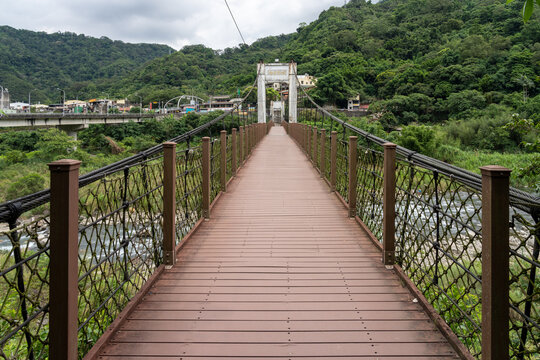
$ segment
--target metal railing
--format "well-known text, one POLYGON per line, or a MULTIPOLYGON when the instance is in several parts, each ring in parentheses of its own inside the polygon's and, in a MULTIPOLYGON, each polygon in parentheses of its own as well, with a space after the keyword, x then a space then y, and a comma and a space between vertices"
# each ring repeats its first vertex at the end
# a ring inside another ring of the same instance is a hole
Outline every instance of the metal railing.
MULTIPOLYGON (((79 177, 70 177, 70 189, 75 189, 76 203, 71 212, 76 214, 74 226, 71 230, 75 237, 70 249, 74 248, 76 271, 72 274, 77 288, 53 293, 49 291, 62 280, 51 281, 51 263, 57 270, 59 262, 66 262, 66 268, 72 265, 74 260, 60 259, 53 245, 58 243, 50 236, 52 232, 68 223, 68 219, 52 225, 49 213, 61 200, 52 196, 50 190, 42 191, 0 205, 0 222, 7 222, 8 226, 0 230, 2 278, 0 285, 3 291, 0 297, 0 359, 50 359, 51 340, 58 339, 59 320, 49 315, 57 311, 60 298, 75 295, 73 304, 65 306, 65 311, 75 311, 75 333, 70 333, 66 343, 74 341, 80 359, 87 353, 161 265, 169 261, 164 255, 164 164, 163 145, 158 145, 143 152, 79 177)), ((236 108, 189 132, 172 139, 175 144, 174 168, 176 173, 173 219, 176 246, 192 230, 203 215, 203 149, 199 138, 205 130, 211 135, 219 135, 213 129, 219 130, 226 117, 230 117, 230 126, 240 125, 262 135, 262 125, 251 125, 256 119, 256 113, 249 111, 241 113, 236 108)), ((221 166, 228 166, 224 171, 228 181, 232 176, 232 146, 226 146, 225 162, 221 162, 220 138, 210 139, 213 144, 212 167, 212 200, 222 191, 221 166)), ((253 141, 246 150, 250 152, 254 145, 253 141)), ((243 150, 245 144, 238 144, 243 150)))
MULTIPOLYGON (((511 359, 535 359, 540 351, 540 281, 538 272, 540 245, 540 201, 538 197, 513 188, 509 189, 509 202, 507 212, 496 211, 509 219, 507 242, 506 254, 499 259, 501 269, 507 261, 509 266, 504 275, 494 279, 493 268, 482 263, 490 260, 482 257, 483 252, 490 251, 491 246, 483 236, 483 215, 488 216, 488 210, 483 209, 482 201, 492 201, 490 196, 482 195, 483 177, 398 146, 395 148, 394 183, 391 187, 395 197, 393 231, 388 244, 384 244, 384 192, 385 164, 384 145, 386 141, 353 126, 322 109, 304 92, 298 102, 304 107, 299 113, 299 124, 288 124, 290 134, 305 150, 308 157, 312 157, 310 140, 311 126, 326 129, 331 138, 336 136, 336 160, 324 177, 349 206, 351 193, 356 199, 355 214, 374 236, 385 256, 388 245, 395 246, 391 254, 403 273, 420 291, 428 302, 448 325, 466 348, 463 355, 478 358, 501 345, 487 345, 490 340, 501 336, 511 359), (481 311, 488 312, 499 297, 508 300, 507 310, 501 311, 510 315, 498 323, 502 327, 483 331, 487 324, 482 324, 482 318, 491 318, 481 311), (347 136, 357 137, 355 173, 357 184, 355 189, 349 188, 350 141, 345 141, 347 136), (500 288, 495 296, 484 296, 484 288, 500 288), (509 290, 503 290, 507 279, 509 290)), ((321 150, 328 159, 333 151, 331 146, 321 150)))

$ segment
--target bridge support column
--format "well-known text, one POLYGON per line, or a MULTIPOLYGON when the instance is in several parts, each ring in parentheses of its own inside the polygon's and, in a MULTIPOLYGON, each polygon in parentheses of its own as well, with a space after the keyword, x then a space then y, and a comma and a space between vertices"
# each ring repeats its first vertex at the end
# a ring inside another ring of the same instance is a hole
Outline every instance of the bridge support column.
POLYGON ((509 280, 509 182, 510 170, 499 166, 486 166, 480 168, 482 173, 482 358, 494 360, 509 360, 509 280))
POLYGON ((395 261, 395 171, 396 149, 396 145, 391 143, 383 143, 384 151, 384 163, 383 186, 383 261, 384 265, 393 265, 395 261))
POLYGON ((226 193, 226 189, 227 179, 226 180, 227 173, 227 131, 223 129, 220 133, 220 169, 221 191, 226 193))
POLYGON ((163 183, 163 250, 164 264, 167 266, 173 266, 176 261, 176 255, 175 251, 176 243, 175 220, 176 216, 176 143, 172 142, 165 142, 163 145, 164 154, 163 163, 164 170, 163 183))
POLYGON ((84 124, 80 125, 59 125, 58 127, 59 129, 64 131, 71 137, 75 140, 77 140, 77 133, 82 130, 88 128, 88 125, 84 124))
POLYGON ((210 168, 210 137, 202 137, 202 159, 201 163, 202 171, 202 214, 205 219, 209 219, 210 217, 210 168))
POLYGON ((232 166, 231 173, 232 171, 232 176, 235 176, 237 171, 237 129, 233 127, 232 132, 232 166))
POLYGON ((78 329, 78 237, 78 175, 81 162, 76 160, 70 160, 66 159, 53 162, 49 164, 51 184, 50 189, 50 282, 49 295, 50 299, 49 334, 50 339, 49 358, 54 359, 77 359, 78 329))
POLYGON ((298 85, 296 79, 297 65, 294 61, 289 64, 289 123, 297 123, 297 87, 298 85))
POLYGON ((337 166, 337 132, 332 130, 331 135, 331 152, 330 167, 331 165, 330 174, 330 180, 331 190, 334 192, 336 189, 337 176, 336 172, 337 166))
POLYGON ((257 86, 258 92, 257 94, 258 98, 258 123, 266 123, 266 88, 265 67, 265 63, 258 63, 258 81, 257 79, 258 88, 257 86))
POLYGON ((348 151, 349 161, 348 175, 349 173, 348 186, 348 193, 349 217, 356 217, 356 210, 357 198, 356 200, 357 192, 357 136, 349 136, 349 147, 348 151))

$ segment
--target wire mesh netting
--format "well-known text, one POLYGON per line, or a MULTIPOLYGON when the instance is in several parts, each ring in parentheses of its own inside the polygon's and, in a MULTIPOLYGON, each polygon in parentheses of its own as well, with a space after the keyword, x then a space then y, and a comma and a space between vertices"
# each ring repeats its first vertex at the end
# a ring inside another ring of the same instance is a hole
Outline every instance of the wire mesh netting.
POLYGON ((79 191, 79 295, 78 299, 79 315, 79 354, 85 354, 100 337, 129 301, 141 288, 155 270, 162 262, 161 240, 163 236, 162 231, 163 159, 159 157, 143 162, 137 165, 109 175, 79 191))
POLYGON ((176 183, 176 240, 178 244, 193 228, 202 215, 202 146, 198 146, 178 151, 176 155, 176 172, 177 176, 176 183))
POLYGON ((338 138, 337 143, 336 170, 336 190, 342 197, 344 199, 348 202, 348 150, 349 146, 348 142, 338 138))
POLYGON ((226 181, 230 180, 232 177, 232 138, 233 134, 227 136, 226 145, 226 181))
POLYGON ((325 178, 329 181, 331 180, 331 131, 326 131, 325 152, 325 175, 324 173, 325 178))
POLYGON ((210 202, 212 203, 218 195, 221 190, 221 173, 220 175, 221 153, 220 147, 221 141, 218 139, 211 139, 210 146, 210 202))
MULTIPOLYGON (((482 209, 481 178, 477 175, 398 146, 397 151, 395 194, 396 230, 396 261, 475 358, 481 358, 482 318, 482 209)), ((540 359, 540 276, 539 272, 540 238, 540 202, 537 196, 510 188, 510 216, 509 283, 510 347, 509 352, 511 359, 540 359)), ((357 172, 357 214, 378 240, 382 242, 383 192, 383 175, 384 156, 381 149, 386 141, 353 126, 318 106, 304 91, 299 97, 300 114, 299 121, 311 125, 322 118, 320 127, 326 128, 329 133, 334 129, 334 121, 342 126, 338 130, 337 155, 337 180, 336 189, 343 198, 348 201, 348 144, 345 139, 349 135, 359 136, 357 172), (330 124, 324 121, 330 118, 330 124)))
POLYGON ((368 147, 359 145, 357 151, 357 190, 356 188, 357 204, 356 213, 378 239, 382 239, 383 191, 383 175, 384 155, 379 151, 371 149, 368 147))
POLYGON ((480 356, 481 349, 481 193, 477 189, 467 186, 452 178, 437 171, 417 166, 414 162, 403 159, 397 161, 396 184, 396 259, 406 273, 469 350, 473 356, 480 356))
POLYGON ((0 357, 4 359, 37 359, 46 357, 48 353, 48 336, 49 276, 49 252, 48 229, 49 221, 48 216, 39 216, 26 223, 11 222, 9 227, 0 231, 0 255, 2 282, 0 282, 1 299, 0 312, 0 357))
POLYGON ((536 208, 532 213, 523 210, 521 204, 511 202, 510 213, 510 289, 509 293, 510 301, 510 342, 512 359, 538 359, 540 352, 540 264, 539 260, 540 248, 540 209, 536 208))

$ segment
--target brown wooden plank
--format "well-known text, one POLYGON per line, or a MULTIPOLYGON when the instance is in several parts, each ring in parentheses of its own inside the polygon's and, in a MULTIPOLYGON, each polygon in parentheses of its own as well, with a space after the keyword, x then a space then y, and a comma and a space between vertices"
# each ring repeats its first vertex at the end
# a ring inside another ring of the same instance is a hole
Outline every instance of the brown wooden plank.
POLYGON ((317 294, 313 293, 305 294, 291 294, 287 293, 273 294, 264 293, 254 294, 230 293, 210 293, 205 293, 192 294, 182 293, 175 294, 161 293, 155 293, 149 294, 145 297, 145 301, 150 302, 160 301, 161 302, 184 302, 188 301, 193 302, 211 301, 216 302, 292 302, 299 303, 329 301, 365 301, 363 302, 372 301, 376 298, 378 302, 399 301, 411 301, 412 297, 407 293, 388 293, 373 295, 375 294, 352 294, 345 292, 337 294, 336 293, 328 294, 317 294))
POLYGON ((380 311, 360 310, 356 311, 352 310, 348 311, 278 311, 213 311, 179 310, 175 311, 171 310, 158 311, 154 310, 135 310, 128 319, 153 320, 159 319, 182 320, 253 320, 257 321, 278 320, 349 320, 353 319, 364 320, 391 320, 428 319, 428 317, 423 311, 410 311, 406 310, 396 311, 380 311))
POLYGON ((438 330, 419 331, 417 330, 401 331, 289 331, 285 329, 281 331, 182 331, 174 331, 122 330, 117 332, 111 342, 124 343, 136 342, 141 343, 238 343, 241 338, 243 343, 251 343, 266 344, 291 342, 304 344, 315 343, 320 343, 322 338, 327 343, 408 343, 421 341, 427 343, 443 343, 447 341, 438 330))
POLYGON ((328 320, 324 321, 312 320, 299 321, 295 320, 270 320, 263 322, 253 320, 221 321, 217 320, 211 321, 185 320, 141 320, 131 319, 124 322, 121 330, 139 330, 144 329, 150 331, 236 331, 281 331, 288 328, 292 331, 401 331, 412 331, 437 330, 436 326, 429 320, 376 320, 372 321, 366 320, 358 321, 357 319, 343 320, 328 320))
POLYGON ((356 310, 365 311, 418 311, 421 309, 419 305, 411 302, 403 301, 389 301, 385 302, 373 301, 366 301, 362 302, 354 301, 300 302, 290 302, 286 301, 282 302, 246 302, 224 301, 217 302, 211 301, 196 302, 182 301, 143 301, 137 308, 137 310, 170 311, 184 310, 229 311, 264 311, 268 312, 279 311, 295 311, 299 312, 310 311, 352 311, 356 310))
POLYGON ((254 286, 250 287, 246 286, 242 287, 210 286, 157 286, 152 289, 153 293, 191 294, 192 293, 218 293, 229 294, 233 293, 242 294, 282 294, 286 293, 297 294, 339 294, 343 293, 360 294, 374 294, 397 293, 403 293, 410 294, 407 290, 400 285, 388 286, 348 286, 342 285, 329 287, 306 286, 296 287, 292 286, 270 287, 254 286))
POLYGON ((395 273, 382 265, 380 252, 356 221, 347 217, 347 211, 329 190, 304 155, 280 128, 274 128, 255 149, 250 159, 214 205, 210 220, 204 222, 178 255, 176 266, 165 271, 100 355, 100 360, 155 359, 165 360, 210 359, 386 359, 455 359, 456 354, 395 273))
POLYGON ((374 356, 453 356, 453 350, 446 344, 420 343, 330 343, 318 343, 302 344, 289 342, 274 344, 254 344, 246 343, 226 344, 166 343, 111 343, 109 347, 103 351, 103 355, 176 356, 180 355, 193 356, 224 357, 234 356, 255 357, 264 354, 268 356, 324 356, 328 357, 353 356, 359 353, 374 356))

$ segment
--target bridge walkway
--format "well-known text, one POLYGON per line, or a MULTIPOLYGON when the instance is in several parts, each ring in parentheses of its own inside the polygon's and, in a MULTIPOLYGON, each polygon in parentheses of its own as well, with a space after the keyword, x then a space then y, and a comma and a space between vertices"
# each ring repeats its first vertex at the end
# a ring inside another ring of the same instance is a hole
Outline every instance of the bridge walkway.
POLYGON ((101 360, 138 359, 263 359, 403 359, 443 359, 457 358, 456 353, 392 270, 382 265, 381 254, 358 224, 347 216, 345 208, 333 194, 299 148, 281 127, 274 127, 254 151, 253 155, 212 210, 211 218, 202 225, 180 252, 176 266, 163 272, 139 304, 123 323, 99 356, 101 360))

